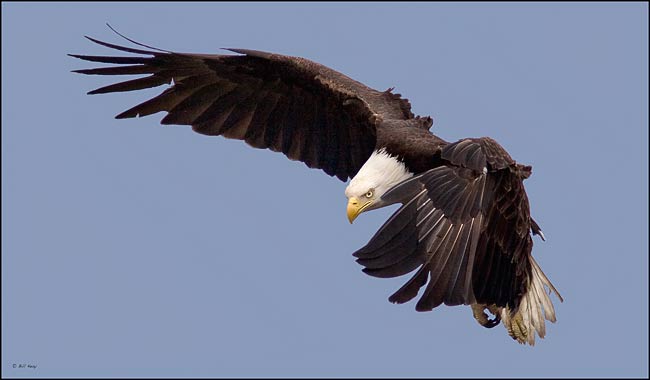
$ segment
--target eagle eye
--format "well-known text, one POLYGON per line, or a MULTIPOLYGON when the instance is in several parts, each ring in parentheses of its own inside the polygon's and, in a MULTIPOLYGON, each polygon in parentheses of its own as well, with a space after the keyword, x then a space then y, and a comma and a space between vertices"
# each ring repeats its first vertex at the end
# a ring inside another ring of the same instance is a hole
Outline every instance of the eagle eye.
POLYGON ((369 191, 365 194, 366 198, 372 198, 374 193, 373 190, 374 189, 369 189, 371 190, 367 190, 369 191))

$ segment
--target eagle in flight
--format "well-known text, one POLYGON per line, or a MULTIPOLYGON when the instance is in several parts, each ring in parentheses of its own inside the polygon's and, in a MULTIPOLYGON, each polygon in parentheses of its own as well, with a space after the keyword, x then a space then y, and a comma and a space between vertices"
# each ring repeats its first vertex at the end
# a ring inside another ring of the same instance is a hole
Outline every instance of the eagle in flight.
POLYGON ((377 91, 336 71, 308 59, 246 49, 226 49, 238 54, 192 54, 167 51, 145 45, 121 36, 140 48, 125 47, 86 37, 94 43, 135 55, 119 56, 69 55, 83 60, 116 65, 73 71, 93 75, 145 75, 92 90, 88 94, 132 91, 168 85, 162 93, 117 115, 118 119, 138 117, 165 111, 161 124, 189 125, 197 133, 242 140, 255 148, 271 149, 344 181, 350 180, 345 190, 348 220, 352 223, 360 213, 398 203, 402 204, 368 242, 353 254, 366 274, 384 279, 414 272, 408 281, 388 298, 391 303, 406 303, 424 289, 415 307, 417 311, 429 311, 440 305, 469 305, 476 320, 489 329, 502 321, 511 338, 534 346, 536 333, 542 339, 545 335, 545 320, 556 322, 554 307, 549 297, 551 291, 562 298, 531 255, 533 243, 531 234, 544 238, 541 229, 531 216, 523 181, 531 175, 531 167, 517 163, 497 142, 488 137, 463 139, 456 142, 448 142, 431 133, 432 118, 413 115, 408 100, 389 90, 377 91))

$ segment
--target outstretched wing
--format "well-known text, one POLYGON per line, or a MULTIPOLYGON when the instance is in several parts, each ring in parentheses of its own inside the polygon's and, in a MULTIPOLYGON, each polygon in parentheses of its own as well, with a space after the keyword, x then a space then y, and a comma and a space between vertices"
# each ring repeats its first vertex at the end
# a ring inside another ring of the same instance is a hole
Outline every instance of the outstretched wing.
POLYGON ((415 298, 421 287, 427 285, 416 306, 417 311, 431 310, 441 304, 453 305, 482 303, 515 309, 525 290, 527 277, 531 270, 530 257, 532 246, 529 206, 518 165, 510 157, 493 139, 464 139, 443 148, 441 156, 448 164, 435 168, 403 182, 387 192, 381 199, 388 204, 400 202, 404 203, 380 229, 366 246, 354 253, 367 274, 379 277, 392 277, 404 275, 420 267, 410 280, 389 298, 390 302, 403 303, 415 298))
MULTIPOLYGON (((94 43, 118 50, 139 55, 129 57, 70 55, 82 60, 120 65, 74 71, 81 74, 115 75, 141 74, 147 76, 106 86, 89 92, 93 94, 139 90, 169 84, 173 85, 157 96, 119 114, 116 118, 129 118, 148 115, 163 111, 169 113, 162 119, 161 124, 191 125, 196 132, 208 135, 218 135, 243 140, 255 148, 266 148, 283 153, 292 160, 300 160, 309 167, 322 169, 328 174, 344 181, 354 176, 373 151, 376 141, 376 127, 383 119, 413 120, 409 102, 398 94, 376 91, 329 68, 306 59, 250 50, 229 49, 242 55, 189 54, 172 52, 135 49, 102 42, 88 37, 94 43)), ((431 124, 430 118, 416 118, 419 124, 431 124)))

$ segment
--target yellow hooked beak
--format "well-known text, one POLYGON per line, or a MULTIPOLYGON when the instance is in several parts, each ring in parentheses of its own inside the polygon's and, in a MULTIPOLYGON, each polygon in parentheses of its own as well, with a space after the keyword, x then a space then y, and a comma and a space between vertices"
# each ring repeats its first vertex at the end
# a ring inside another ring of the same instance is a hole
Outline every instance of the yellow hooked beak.
POLYGON ((347 216, 350 223, 352 224, 353 222, 363 210, 369 206, 373 202, 369 201, 364 203, 360 202, 356 197, 352 197, 348 199, 347 210, 347 216))

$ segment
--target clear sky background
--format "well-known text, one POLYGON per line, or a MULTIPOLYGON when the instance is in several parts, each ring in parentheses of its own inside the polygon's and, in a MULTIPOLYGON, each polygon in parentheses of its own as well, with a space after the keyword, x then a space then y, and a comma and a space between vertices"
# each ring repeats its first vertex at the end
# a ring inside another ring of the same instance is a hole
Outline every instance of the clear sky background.
POLYGON ((648 376, 648 5, 643 3, 549 4, 191 4, 42 4, 2 3, 2 376, 505 376, 648 376), (433 132, 447 140, 491 135, 518 161, 534 166, 533 176, 526 181, 532 212, 547 236, 546 243, 535 238, 534 256, 564 297, 562 305, 554 298, 559 323, 547 325, 547 337, 532 348, 515 343, 501 326, 486 330, 475 322, 468 307, 440 307, 428 313, 415 313, 415 302, 393 306, 386 298, 409 278, 377 279, 364 275, 350 254, 365 244, 396 207, 365 213, 351 226, 345 217, 344 183, 273 152, 254 149, 239 141, 195 134, 188 127, 159 125, 162 113, 137 120, 114 120, 114 115, 162 91, 163 87, 138 93, 87 96, 85 92, 112 82, 110 78, 75 75, 70 70, 97 66, 68 57, 66 53, 113 54, 83 38, 85 34, 114 43, 126 43, 105 26, 106 22, 138 41, 170 50, 213 53, 223 46, 256 49, 306 57, 329 66, 381 91, 392 86, 411 100, 416 114, 434 116, 433 132), (12 364, 33 364, 37 369, 14 369, 12 364))

